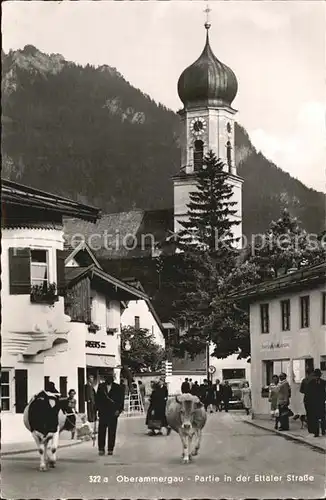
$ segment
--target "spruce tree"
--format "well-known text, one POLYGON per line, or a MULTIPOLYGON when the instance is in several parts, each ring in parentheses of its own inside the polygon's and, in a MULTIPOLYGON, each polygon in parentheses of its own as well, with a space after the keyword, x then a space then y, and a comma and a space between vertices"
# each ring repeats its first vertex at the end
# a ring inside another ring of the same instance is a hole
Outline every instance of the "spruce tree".
POLYGON ((236 241, 232 229, 241 222, 234 220, 237 211, 234 207, 237 203, 231 200, 233 193, 232 187, 228 182, 228 175, 225 171, 223 162, 217 159, 212 151, 204 159, 202 170, 197 172, 197 190, 190 193, 190 202, 188 206, 187 221, 180 221, 183 228, 178 235, 179 254, 175 256, 179 263, 179 271, 175 279, 178 290, 178 296, 174 302, 174 317, 181 329, 185 331, 185 335, 181 337, 178 349, 180 354, 187 352, 193 356, 202 351, 211 337, 206 327, 212 310, 211 304, 224 280, 232 270, 236 262, 237 252, 235 247, 236 241))

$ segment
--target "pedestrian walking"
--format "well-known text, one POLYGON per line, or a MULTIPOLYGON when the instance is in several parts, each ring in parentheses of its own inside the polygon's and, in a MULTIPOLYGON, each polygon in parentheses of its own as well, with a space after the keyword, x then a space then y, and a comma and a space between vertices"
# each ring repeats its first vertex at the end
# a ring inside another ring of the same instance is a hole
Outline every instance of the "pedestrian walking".
POLYGON ((138 382, 139 392, 141 398, 143 409, 145 404, 146 391, 145 386, 140 379, 138 382))
POLYGON ((291 416, 292 412, 289 408, 289 406, 291 395, 291 389, 289 384, 287 380, 287 376, 284 372, 279 375, 279 389, 277 395, 277 401, 279 413, 279 421, 280 425, 279 430, 282 431, 289 431, 289 416, 291 416))
POLYGON ((306 394, 306 400, 310 417, 311 427, 315 437, 319 437, 319 431, 324 437, 325 433, 325 412, 326 390, 326 384, 325 380, 321 379, 321 373, 320 369, 315 369, 313 373, 313 378, 308 382, 305 394, 306 394))
POLYGON ((314 430, 313 425, 311 420, 310 409, 310 405, 308 404, 307 397, 307 389, 309 382, 313 379, 314 375, 313 374, 313 370, 309 367, 306 372, 306 376, 302 379, 300 387, 300 393, 304 394, 303 398, 303 402, 305 410, 306 416, 307 428, 309 433, 314 433, 314 430))
POLYGON ((95 408, 95 402, 96 392, 94 386, 94 377, 93 375, 89 375, 85 387, 85 397, 87 412, 87 420, 90 422, 94 422, 96 413, 95 408))
POLYGON ((193 384, 192 378, 189 379, 190 392, 191 394, 191 391, 193 384))
POLYGON ((203 382, 204 383, 200 385, 200 399, 201 401, 204 405, 206 412, 208 407, 207 401, 208 399, 208 380, 204 378, 203 382))
POLYGON ((271 384, 269 386, 269 394, 270 410, 272 418, 275 419, 275 424, 274 428, 278 430, 279 418, 278 401, 279 379, 278 375, 273 375, 271 384))
POLYGON ((105 450, 106 436, 107 438, 107 445, 108 455, 112 455, 115 446, 118 418, 124 408, 124 391, 120 384, 116 384, 114 381, 114 377, 113 370, 108 370, 105 374, 103 383, 99 384, 95 400, 97 410, 99 415, 98 444, 99 455, 105 455, 105 450))
POLYGON ((161 430, 164 426, 167 430, 167 434, 170 434, 171 430, 167 422, 165 413, 168 396, 168 391, 165 383, 163 378, 160 378, 157 382, 153 384, 153 388, 152 393, 150 397, 150 404, 148 409, 145 423, 150 431, 150 435, 156 435, 156 429, 158 432, 158 434, 162 434, 161 430))
POLYGON ((216 411, 222 411, 222 388, 219 379, 217 379, 215 383, 214 391, 215 393, 215 403, 216 411))
POLYGON ((181 393, 189 393, 191 392, 191 388, 189 383, 188 378, 185 378, 184 382, 181 385, 181 393))
POLYGON ((215 389, 212 383, 212 381, 208 381, 207 396, 206 402, 207 406, 207 409, 209 409, 210 413, 213 413, 213 406, 215 403, 215 389))
POLYGON ((193 385, 192 386, 191 390, 191 394, 195 396, 200 397, 200 387, 198 383, 198 381, 195 381, 193 385))
POLYGON ((228 381, 225 381, 223 386, 222 387, 222 398, 225 412, 228 412, 229 408, 229 402, 232 397, 233 394, 231 386, 230 386, 228 381))
POLYGON ((249 415, 252 406, 251 395, 251 390, 248 382, 244 382, 243 387, 241 391, 241 397, 243 405, 247 415, 249 415))
POLYGON ((74 389, 70 389, 68 393, 68 397, 65 405, 66 415, 65 430, 70 431, 71 433, 71 439, 75 439, 76 427, 76 417, 77 413, 76 408, 77 402, 75 398, 76 392, 74 389))

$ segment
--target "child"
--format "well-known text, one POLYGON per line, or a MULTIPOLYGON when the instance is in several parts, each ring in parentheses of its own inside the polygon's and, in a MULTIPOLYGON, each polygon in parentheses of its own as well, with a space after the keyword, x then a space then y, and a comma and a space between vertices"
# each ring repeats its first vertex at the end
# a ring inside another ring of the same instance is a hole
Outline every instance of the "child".
POLYGON ((86 415, 81 415, 81 419, 82 425, 81 427, 77 428, 77 439, 81 439, 87 441, 93 438, 94 431, 91 427, 90 423, 87 420, 87 419, 86 415))

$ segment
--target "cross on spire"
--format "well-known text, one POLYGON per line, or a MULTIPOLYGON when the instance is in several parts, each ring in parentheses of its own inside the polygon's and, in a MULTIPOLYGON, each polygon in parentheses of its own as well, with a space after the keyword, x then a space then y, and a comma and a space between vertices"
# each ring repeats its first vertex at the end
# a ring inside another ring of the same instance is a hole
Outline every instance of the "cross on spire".
POLYGON ((210 22, 209 15, 211 11, 211 8, 210 10, 208 3, 206 6, 206 10, 205 8, 204 13, 206 13, 206 17, 205 28, 208 30, 211 26, 210 22))

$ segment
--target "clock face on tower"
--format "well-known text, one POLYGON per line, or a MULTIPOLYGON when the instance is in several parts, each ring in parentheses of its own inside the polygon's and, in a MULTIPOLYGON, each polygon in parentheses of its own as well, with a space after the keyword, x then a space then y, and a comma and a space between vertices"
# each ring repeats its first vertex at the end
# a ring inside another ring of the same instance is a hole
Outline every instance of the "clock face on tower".
POLYGON ((191 120, 190 125, 191 130, 193 134, 197 136, 203 134, 207 127, 205 119, 199 117, 191 120))

